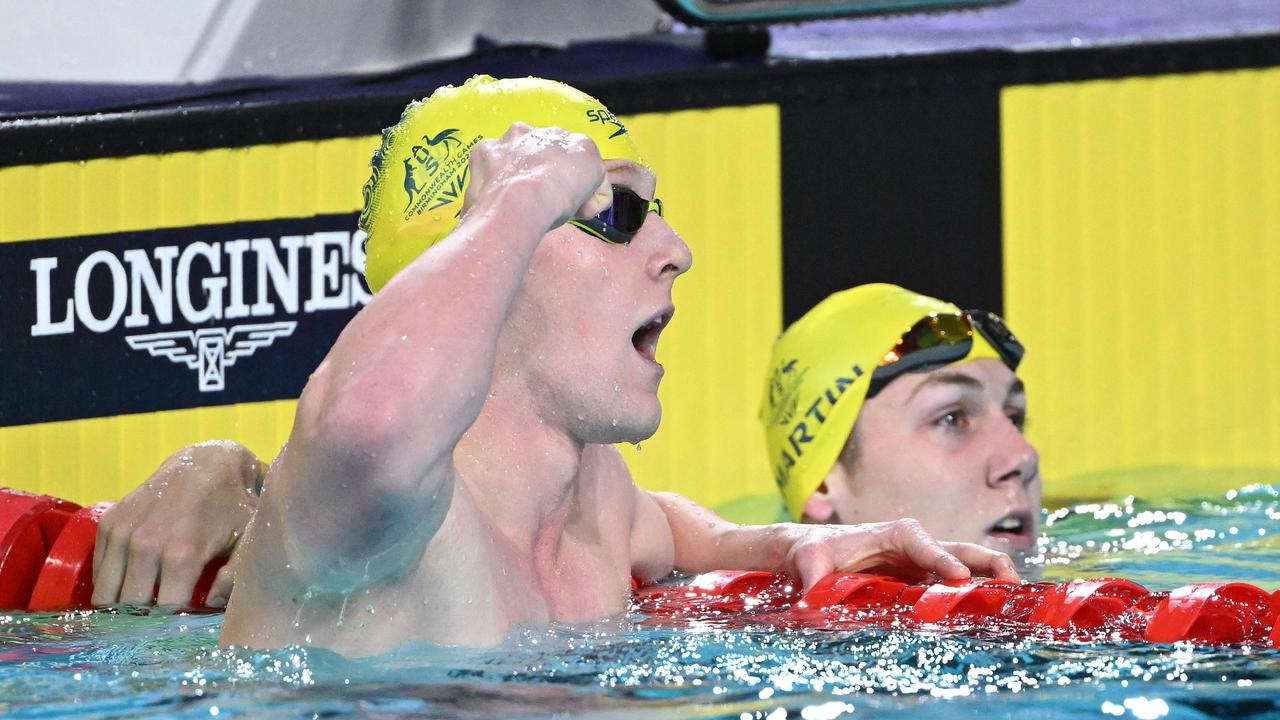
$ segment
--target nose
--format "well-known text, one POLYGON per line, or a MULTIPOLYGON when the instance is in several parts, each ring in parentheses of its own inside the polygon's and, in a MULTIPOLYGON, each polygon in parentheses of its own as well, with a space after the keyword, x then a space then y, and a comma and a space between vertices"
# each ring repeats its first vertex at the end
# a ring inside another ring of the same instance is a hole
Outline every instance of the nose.
POLYGON ((652 212, 644 224, 640 235, 647 235, 646 244, 653 251, 647 262, 650 274, 656 279, 674 279, 691 268, 693 260, 691 250, 664 218, 652 212))
POLYGON ((998 487, 1006 483, 1017 482, 1024 488, 1028 488, 1039 479, 1038 452, 1021 431, 1010 421, 1001 414, 1002 421, 997 427, 998 438, 994 438, 993 448, 988 463, 987 484, 991 487, 998 487))

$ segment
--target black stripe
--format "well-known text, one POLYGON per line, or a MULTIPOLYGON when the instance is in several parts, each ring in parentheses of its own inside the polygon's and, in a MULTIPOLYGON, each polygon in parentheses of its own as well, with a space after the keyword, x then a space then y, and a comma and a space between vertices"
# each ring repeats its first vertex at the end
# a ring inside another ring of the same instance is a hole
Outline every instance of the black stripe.
POLYGON ((961 305, 1002 312, 1002 270, 999 165, 999 104, 997 87, 885 94, 870 103, 852 95, 782 108, 783 265, 784 319, 788 325, 830 293, 866 282, 890 282, 961 305))
MULTIPOLYGON (((807 61, 727 64, 614 79, 582 78, 564 70, 567 58, 544 52, 528 56, 527 72, 565 80, 602 99, 615 113, 626 114, 773 102, 788 107, 844 97, 876 97, 884 93, 926 90, 968 90, 1020 84, 1280 66, 1280 34, 1262 36, 1029 52, 985 51, 937 55, 816 62, 807 61)), ((230 99, 222 106, 150 110, 89 116, 0 122, 0 166, 5 166, 366 135, 395 123, 407 101, 422 97, 441 84, 461 82, 473 69, 475 60, 463 60, 459 65, 434 67, 417 78, 390 77, 395 90, 380 90, 378 78, 337 89, 341 96, 318 99, 240 104, 230 99)), ((307 90, 285 84, 291 97, 307 97, 307 90)))

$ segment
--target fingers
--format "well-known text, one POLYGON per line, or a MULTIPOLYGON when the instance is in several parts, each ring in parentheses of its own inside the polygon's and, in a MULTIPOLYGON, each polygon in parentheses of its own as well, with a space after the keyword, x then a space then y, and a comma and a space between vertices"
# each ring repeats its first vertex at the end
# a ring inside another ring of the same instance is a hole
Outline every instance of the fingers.
POLYGON ((233 585, 234 573, 232 563, 228 563, 218 571, 212 584, 205 604, 209 607, 226 607, 233 585))
POLYGON ((501 138, 481 141, 472 148, 469 159, 470 175, 464 200, 464 213, 469 213, 497 196, 495 189, 534 179, 537 207, 556 212, 556 219, 548 228, 554 229, 573 217, 593 217, 609 207, 612 200, 612 191, 599 149, 590 137, 555 127, 535 128, 523 123, 514 123, 501 138))
POLYGON ((160 569, 160 543, 151 539, 151 535, 142 531, 136 531, 130 539, 127 557, 127 567, 120 590, 118 601, 125 604, 148 605, 152 603, 160 569))
POLYGON ((807 592, 820 580, 835 571, 835 558, 833 549, 828 544, 815 542, 802 544, 795 549, 793 554, 792 563, 801 581, 803 592, 807 592))
POLYGON ((1020 578, 1016 570, 1013 560, 1007 554, 978 545, 969 543, 944 543, 943 546, 952 554, 977 574, 1011 582, 1020 582, 1020 578))
POLYGON ((970 567, 949 552, 937 541, 925 531, 918 521, 909 518, 893 522, 892 541, 907 558, 922 570, 935 574, 946 580, 962 580, 971 577, 970 567))
POLYGON ((187 446, 170 457, 141 485, 104 514, 99 524, 94 552, 94 590, 91 601, 97 606, 117 603, 189 606, 193 592, 207 563, 232 551, 254 511, 262 469, 261 462, 245 447, 230 442, 212 442, 187 446))
POLYGON ((600 182, 591 196, 577 211, 575 215, 581 218, 591 218, 609 208, 612 203, 613 190, 607 174, 603 174, 603 165, 601 165, 602 175, 600 182))
POLYGON ((156 605, 179 606, 190 606, 194 588, 203 569, 202 555, 195 552, 191 546, 182 543, 172 542, 165 548, 160 563, 160 580, 159 591, 156 596, 156 605))
POLYGON ((91 601, 94 605, 107 605, 117 602, 124 577, 128 550, 127 534, 121 533, 111 521, 111 510, 107 510, 99 524, 94 552, 93 579, 93 591, 91 601))

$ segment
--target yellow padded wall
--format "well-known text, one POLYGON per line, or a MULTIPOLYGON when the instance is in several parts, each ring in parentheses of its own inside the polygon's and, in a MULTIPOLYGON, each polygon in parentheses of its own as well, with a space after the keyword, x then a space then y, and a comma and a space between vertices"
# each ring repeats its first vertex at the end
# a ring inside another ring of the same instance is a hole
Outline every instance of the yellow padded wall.
POLYGON ((660 340, 658 357, 667 369, 660 392, 665 417, 657 434, 636 449, 624 445, 624 454, 638 482, 647 489, 677 491, 742 521, 769 520, 778 506, 778 493, 767 468, 763 437, 756 418, 770 349, 781 328, 781 210, 779 113, 776 105, 675 112, 627 118, 627 126, 659 177, 658 195, 667 203, 667 217, 691 248, 694 259, 692 270, 676 282, 674 320, 660 340), (754 498, 765 510, 763 516, 749 510, 754 498))
MULTIPOLYGON (((367 176, 369 158, 379 142, 377 136, 73 162, 0 169, 0 243, 359 211, 362 185, 367 176), (285 175, 293 179, 286 187, 278 179, 285 175)), ((57 496, 83 503, 117 499, 146 478, 171 452, 187 444, 220 437, 238 440, 265 458, 272 458, 289 434, 295 401, 285 400, 0 427, 0 484, 57 496)))
MULTIPOLYGON (((762 440, 754 419, 768 349, 781 325, 779 141, 776 105, 634 116, 624 119, 660 175, 659 194, 667 204, 669 219, 694 249, 695 268, 676 285, 677 317, 660 342, 659 356, 669 370, 661 391, 666 415, 662 430, 638 452, 626 452, 639 480, 651 487, 677 490, 714 505, 749 496, 771 497, 776 494, 763 462, 762 440)), ((376 136, 0 169, 0 243, 358 211, 376 136)), ((170 452, 186 444, 212 438, 234 438, 268 459, 279 449, 291 427, 295 401, 280 400, 0 428, 0 484, 87 502, 118 498, 143 480, 170 452)))
POLYGON ((1280 466, 1280 336, 1274 309, 1280 297, 1280 68, 1005 88, 1001 98, 1005 291, 1007 318, 1029 348, 1021 374, 1029 385, 1031 437, 1041 449, 1047 494, 1059 498, 1126 494, 1177 495, 1217 492, 1280 466), (1114 486, 1120 470, 1125 471, 1125 487, 1114 486), (1145 468, 1165 468, 1160 472, 1131 472, 1145 468))

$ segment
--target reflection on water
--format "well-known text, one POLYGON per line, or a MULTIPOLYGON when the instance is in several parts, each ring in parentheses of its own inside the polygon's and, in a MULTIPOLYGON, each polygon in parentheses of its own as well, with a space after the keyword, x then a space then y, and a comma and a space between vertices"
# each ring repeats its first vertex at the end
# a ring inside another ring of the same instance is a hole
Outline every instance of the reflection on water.
POLYGON ((1280 485, 1251 485, 1212 499, 1176 499, 1155 503, 1128 498, 1113 502, 1080 504, 1045 513, 1045 534, 1040 543, 1046 579, 1057 580, 1091 576, 1125 577, 1152 589, 1168 589, 1193 581, 1241 581, 1272 589, 1280 586, 1280 563, 1275 552, 1280 546, 1280 485))
MULTIPOLYGON (((1003 641, 880 630, 836 632, 729 629, 702 622, 680 630, 635 625, 620 633, 616 626, 523 631, 501 648, 479 651, 416 645, 374 659, 350 660, 320 649, 261 652, 217 649, 220 616, 149 616, 124 612, 87 612, 58 615, 0 615, 0 712, 10 717, 324 717, 341 716, 479 718, 502 717, 706 718, 989 717, 1263 718, 1280 716, 1280 652, 1257 649, 1214 650, 1187 646, 1048 644, 1026 640, 1003 641)), ((1106 575, 1127 577, 1154 589, 1166 589, 1193 580, 1240 580, 1273 589, 1280 586, 1280 565, 1273 558, 1275 520, 1280 513, 1280 491, 1270 485, 1247 488, 1215 499, 1149 503, 1132 499, 1072 507, 1048 513, 1042 561, 1048 579, 1106 575)))

